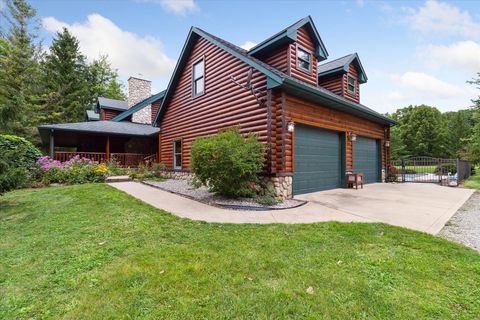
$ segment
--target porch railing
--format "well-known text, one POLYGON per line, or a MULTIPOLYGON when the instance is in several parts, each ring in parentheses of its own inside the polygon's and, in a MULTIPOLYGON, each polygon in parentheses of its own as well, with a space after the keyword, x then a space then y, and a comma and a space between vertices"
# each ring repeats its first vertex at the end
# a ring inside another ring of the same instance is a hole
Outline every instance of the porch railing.
POLYGON ((98 162, 105 162, 106 157, 106 153, 94 152, 55 152, 55 154, 54 159, 63 162, 67 161, 76 156, 78 156, 82 158, 87 158, 93 161, 98 162))
POLYGON ((139 165, 144 163, 144 159, 147 155, 146 154, 128 153, 112 153, 110 156, 112 160, 116 161, 119 165, 129 167, 135 167, 139 165))
MULTIPOLYGON (((137 153, 111 153, 109 158, 115 161, 121 166, 128 167, 136 167, 141 164, 152 163, 157 159, 157 154, 150 155, 137 153)), ((55 152, 54 159, 62 162, 67 161, 76 156, 90 159, 93 161, 101 163, 106 161, 107 157, 106 153, 96 152, 55 152)))

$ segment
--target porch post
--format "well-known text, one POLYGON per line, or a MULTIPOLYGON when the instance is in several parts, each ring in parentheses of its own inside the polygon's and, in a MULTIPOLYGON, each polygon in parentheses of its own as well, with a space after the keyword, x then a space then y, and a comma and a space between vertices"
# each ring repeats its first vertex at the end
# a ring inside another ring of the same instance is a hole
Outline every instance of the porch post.
POLYGON ((50 137, 49 148, 50 158, 52 158, 53 159, 55 155, 54 148, 54 133, 53 128, 50 132, 50 137))
POLYGON ((109 136, 107 136, 106 147, 106 160, 107 162, 110 158, 110 140, 109 136))
POLYGON ((160 153, 161 147, 161 140, 160 135, 159 133, 158 140, 158 145, 157 158, 157 162, 160 163, 161 161, 161 157, 160 153))

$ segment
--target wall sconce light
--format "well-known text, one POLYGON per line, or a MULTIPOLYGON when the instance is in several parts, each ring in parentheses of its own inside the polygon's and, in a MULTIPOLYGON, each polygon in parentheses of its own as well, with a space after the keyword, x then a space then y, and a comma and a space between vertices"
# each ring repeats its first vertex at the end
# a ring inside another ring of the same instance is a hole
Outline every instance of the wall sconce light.
POLYGON ((390 147, 390 142, 391 141, 387 140, 385 142, 385 147, 390 147))
POLYGON ((357 135, 351 132, 349 132, 348 136, 350 141, 353 142, 355 142, 357 139, 357 135))
POLYGON ((294 132, 294 128, 295 126, 294 122, 290 122, 287 124, 287 128, 288 132, 294 132))

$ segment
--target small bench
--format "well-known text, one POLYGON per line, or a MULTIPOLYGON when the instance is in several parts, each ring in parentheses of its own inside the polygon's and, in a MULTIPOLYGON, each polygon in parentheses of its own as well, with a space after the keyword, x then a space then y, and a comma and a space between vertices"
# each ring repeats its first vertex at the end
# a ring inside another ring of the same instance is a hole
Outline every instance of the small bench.
POLYGON ((363 190, 364 176, 364 174, 362 173, 346 173, 346 188, 353 188, 355 185, 355 189, 358 189, 359 184, 363 190))

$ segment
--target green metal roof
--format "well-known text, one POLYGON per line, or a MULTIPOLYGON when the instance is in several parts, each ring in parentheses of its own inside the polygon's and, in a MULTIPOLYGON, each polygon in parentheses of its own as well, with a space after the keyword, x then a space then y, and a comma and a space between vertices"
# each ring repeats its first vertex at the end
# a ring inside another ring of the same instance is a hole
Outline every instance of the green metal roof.
POLYGON ((127 110, 118 115, 109 121, 118 122, 123 120, 134 113, 140 110, 158 100, 163 98, 165 96, 166 90, 164 90, 138 103, 127 110))
POLYGON ((328 57, 328 53, 326 48, 310 16, 307 16, 269 38, 263 41, 248 51, 249 55, 257 56, 276 49, 285 44, 295 42, 297 39, 297 33, 299 29, 305 26, 314 40, 316 47, 316 55, 319 61, 323 61, 328 57))
POLYGON ((349 70, 350 63, 354 63, 357 67, 359 71, 359 83, 366 83, 368 79, 359 57, 357 53, 354 53, 325 63, 318 66, 318 76, 320 77, 329 75, 337 73, 347 73, 349 70))
MULTIPOLYGON (((173 89, 179 78, 182 70, 188 58, 188 54, 197 39, 201 37, 227 52, 264 74, 267 78, 267 89, 282 88, 294 95, 298 95, 301 97, 324 104, 329 107, 362 117, 370 119, 373 121, 384 124, 396 124, 396 122, 373 110, 363 105, 356 103, 337 95, 326 89, 307 84, 290 76, 250 55, 250 51, 247 51, 233 44, 195 27, 191 27, 178 61, 171 78, 158 113, 152 125, 158 126, 160 120, 163 115, 173 93, 173 89)), ((292 26, 293 27, 301 24, 304 18, 292 26)))

